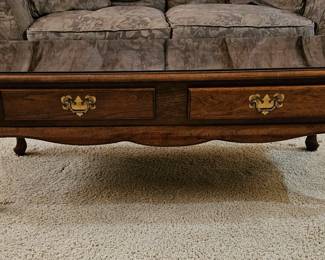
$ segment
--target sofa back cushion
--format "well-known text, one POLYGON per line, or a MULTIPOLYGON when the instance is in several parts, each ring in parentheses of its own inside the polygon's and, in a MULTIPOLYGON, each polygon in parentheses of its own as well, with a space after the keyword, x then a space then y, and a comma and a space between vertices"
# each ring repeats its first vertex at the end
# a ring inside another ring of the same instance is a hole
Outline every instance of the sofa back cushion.
POLYGON ((32 9, 33 16, 37 17, 48 14, 62 11, 75 10, 96 10, 98 9, 107 7, 111 5, 111 1, 109 0, 29 0, 33 10, 32 9))
POLYGON ((30 8, 30 4, 29 0, 0 0, 0 29, 3 30, 0 34, 9 36, 8 40, 18 40, 25 39, 25 33, 27 29, 34 21, 33 17, 32 17, 30 8))
POLYGON ((115 6, 145 6, 155 8, 160 10, 164 12, 166 8, 166 1, 164 0, 112 0, 112 5, 115 6))
POLYGON ((200 4, 211 3, 224 4, 229 2, 229 0, 168 0, 168 8, 170 8, 174 7, 178 5, 189 4, 200 4))
POLYGON ((10 7, 5 0, 0 0, 0 41, 2 40, 21 39, 19 33, 17 24, 13 15, 10 7))
POLYGON ((302 14, 304 9, 306 0, 230 0, 230 3, 235 4, 251 4, 264 5, 277 8, 286 10, 302 14))

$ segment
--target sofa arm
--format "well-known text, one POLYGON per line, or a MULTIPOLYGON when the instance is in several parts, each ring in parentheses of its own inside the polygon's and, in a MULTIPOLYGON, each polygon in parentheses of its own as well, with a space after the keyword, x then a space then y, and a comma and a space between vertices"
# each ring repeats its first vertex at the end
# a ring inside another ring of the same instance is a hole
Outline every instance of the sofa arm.
POLYGON ((25 38, 25 34, 28 27, 32 24, 34 20, 31 13, 28 0, 0 0, 0 39, 5 40, 20 40, 25 38))
POLYGON ((304 16, 312 20, 316 23, 317 27, 316 29, 316 33, 319 34, 325 35, 325 1, 323 0, 306 0, 306 5, 304 13, 304 16))

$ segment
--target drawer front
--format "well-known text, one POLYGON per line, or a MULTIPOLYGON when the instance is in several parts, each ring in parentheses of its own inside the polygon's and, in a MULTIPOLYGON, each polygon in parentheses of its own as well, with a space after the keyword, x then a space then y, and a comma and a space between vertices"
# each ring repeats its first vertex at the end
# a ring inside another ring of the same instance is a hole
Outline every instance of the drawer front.
POLYGON ((2 97, 4 120, 28 120, 32 121, 47 120, 61 120, 65 121, 78 120, 92 120, 96 121, 107 120, 146 119, 153 119, 155 116, 155 90, 150 88, 145 89, 120 89, 98 90, 5 90, 1 91, 2 97))
POLYGON ((302 119, 315 118, 325 119, 325 86, 294 86, 272 87, 260 87, 209 88, 189 88, 189 120, 240 120, 285 119, 289 119, 300 118, 302 119))

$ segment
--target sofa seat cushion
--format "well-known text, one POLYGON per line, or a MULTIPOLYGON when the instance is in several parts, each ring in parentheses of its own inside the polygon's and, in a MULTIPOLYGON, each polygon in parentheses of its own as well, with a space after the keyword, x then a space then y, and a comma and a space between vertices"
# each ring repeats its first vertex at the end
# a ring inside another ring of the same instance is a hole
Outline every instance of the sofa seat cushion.
POLYGON ((163 13, 159 10, 154 8, 139 6, 116 6, 102 9, 95 11, 70 11, 55 13, 39 18, 27 31, 27 36, 28 40, 58 39, 101 39, 135 39, 139 38, 164 39, 170 37, 170 29, 163 13))
POLYGON ((174 38, 202 38, 231 37, 288 36, 307 36, 314 35, 315 24, 308 19, 288 11, 277 9, 271 7, 251 5, 219 4, 202 4, 194 5, 190 4, 177 6, 171 9, 167 13, 167 17, 172 29, 172 34, 174 38))

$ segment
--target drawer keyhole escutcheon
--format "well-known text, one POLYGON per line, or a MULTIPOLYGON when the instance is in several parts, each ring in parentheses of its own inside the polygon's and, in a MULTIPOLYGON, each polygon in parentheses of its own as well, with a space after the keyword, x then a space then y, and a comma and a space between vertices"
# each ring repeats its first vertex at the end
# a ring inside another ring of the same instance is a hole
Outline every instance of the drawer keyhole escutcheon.
POLYGON ((285 99, 285 95, 277 93, 272 96, 272 95, 267 94, 263 97, 259 94, 251 95, 249 98, 249 107, 264 115, 267 115, 276 109, 283 107, 283 104, 285 99))
POLYGON ((84 100, 79 96, 78 96, 74 99, 69 95, 65 96, 61 96, 61 100, 63 110, 70 111, 74 114, 80 117, 84 116, 88 111, 97 109, 96 108, 96 98, 95 96, 91 96, 89 95, 85 96, 84 100))

